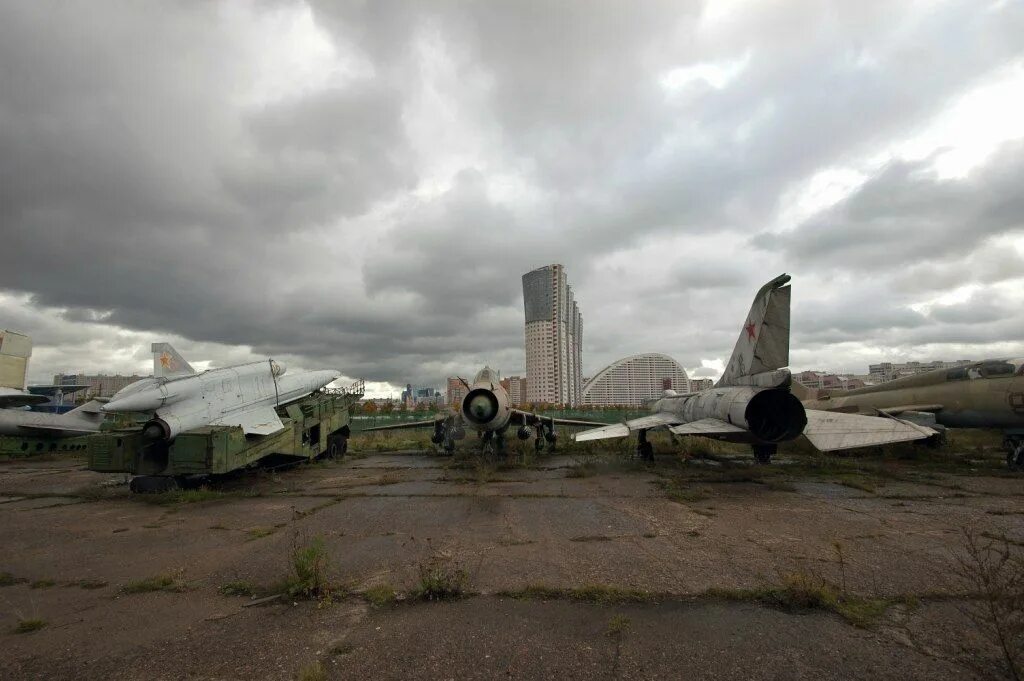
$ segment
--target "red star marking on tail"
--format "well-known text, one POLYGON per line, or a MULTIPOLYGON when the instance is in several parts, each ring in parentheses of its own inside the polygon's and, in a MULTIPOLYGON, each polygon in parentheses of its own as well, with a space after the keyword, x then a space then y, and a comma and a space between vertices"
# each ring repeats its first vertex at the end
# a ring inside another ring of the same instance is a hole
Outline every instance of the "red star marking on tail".
POLYGON ((747 333, 750 340, 756 340, 756 327, 753 322, 749 322, 744 328, 747 333))

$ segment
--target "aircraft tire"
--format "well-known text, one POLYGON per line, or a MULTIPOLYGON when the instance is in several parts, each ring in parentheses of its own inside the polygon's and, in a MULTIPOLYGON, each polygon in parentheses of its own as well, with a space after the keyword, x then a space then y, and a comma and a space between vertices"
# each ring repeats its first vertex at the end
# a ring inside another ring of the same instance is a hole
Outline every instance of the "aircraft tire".
POLYGON ((637 452, 641 459, 648 461, 653 461, 654 459, 653 445, 649 442, 644 441, 637 446, 637 452))

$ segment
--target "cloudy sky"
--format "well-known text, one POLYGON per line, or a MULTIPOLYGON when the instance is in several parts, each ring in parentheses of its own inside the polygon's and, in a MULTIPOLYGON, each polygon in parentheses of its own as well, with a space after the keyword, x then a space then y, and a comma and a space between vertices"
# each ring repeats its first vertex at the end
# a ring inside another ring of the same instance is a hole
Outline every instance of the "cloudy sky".
POLYGON ((0 327, 30 333, 36 342, 29 378, 44 382, 56 371, 148 372, 150 341, 169 340, 200 368, 271 355, 299 367, 332 366, 371 381, 378 394, 403 383, 433 384, 486 362, 508 374, 524 370, 521 273, 551 262, 564 263, 585 317, 584 374, 625 355, 659 350, 710 376, 727 357, 756 287, 784 270, 794 276, 792 366, 863 372, 870 361, 1024 355, 1024 3, 1014 0, 912 1, 510 2, 197 2, 0 0, 0 327))

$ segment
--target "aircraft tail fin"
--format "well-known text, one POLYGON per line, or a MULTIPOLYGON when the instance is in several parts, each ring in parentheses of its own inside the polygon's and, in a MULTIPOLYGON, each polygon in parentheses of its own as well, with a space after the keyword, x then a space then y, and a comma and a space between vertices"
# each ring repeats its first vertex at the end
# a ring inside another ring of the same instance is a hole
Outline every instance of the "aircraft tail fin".
POLYGON ((768 282, 757 292, 750 310, 742 327, 731 357, 723 375, 716 385, 720 387, 734 385, 741 379, 787 367, 789 363, 790 313, 791 289, 787 284, 792 277, 783 274, 768 282))
POLYGON ((155 378, 176 378, 195 374, 196 372, 168 342, 152 343, 151 349, 153 354, 153 373, 155 378))
POLYGON ((28 364, 32 351, 32 342, 30 336, 10 331, 0 330, 0 387, 13 388, 19 390, 25 390, 28 364))

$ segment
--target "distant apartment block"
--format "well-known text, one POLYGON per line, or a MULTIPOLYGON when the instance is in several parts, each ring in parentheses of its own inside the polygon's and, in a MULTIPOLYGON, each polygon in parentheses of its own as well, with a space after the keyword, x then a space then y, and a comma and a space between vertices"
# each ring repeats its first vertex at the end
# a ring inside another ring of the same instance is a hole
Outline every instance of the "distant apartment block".
POLYGON ((613 363, 594 375, 582 389, 581 403, 585 405, 603 406, 614 405, 642 406, 649 400, 661 396, 665 390, 674 390, 681 393, 690 391, 691 383, 683 367, 671 357, 658 353, 647 353, 624 358, 613 363))
POLYGON ((575 405, 580 403, 582 394, 582 351, 583 333, 582 316, 561 264, 552 264, 524 274, 522 278, 524 301, 527 392, 525 402, 575 405))
POLYGON ((823 390, 850 390, 866 386, 866 382, 858 376, 846 374, 837 374, 821 371, 803 371, 793 376, 794 380, 808 388, 823 390))
POLYGON ((884 382, 905 376, 928 372, 939 369, 948 369, 968 365, 973 360, 958 360, 953 361, 910 362, 900 363, 883 362, 883 363, 869 365, 869 376, 875 382, 884 382))
POLYGON ((516 376, 510 376, 500 381, 501 385, 505 389, 509 396, 509 400, 512 405, 520 405, 526 403, 527 387, 527 382, 524 377, 516 376))
POLYGON ((714 381, 709 378, 701 378, 697 379, 689 379, 687 392, 692 393, 703 391, 714 387, 714 381))
POLYGON ((457 377, 450 377, 447 379, 446 400, 448 405, 456 406, 460 404, 468 391, 462 381, 457 377))
POLYGON ((53 385, 85 385, 89 387, 82 393, 76 394, 76 398, 110 397, 125 387, 150 376, 131 375, 123 376, 118 374, 112 375, 101 374, 95 375, 80 374, 55 374, 53 380, 53 385))

